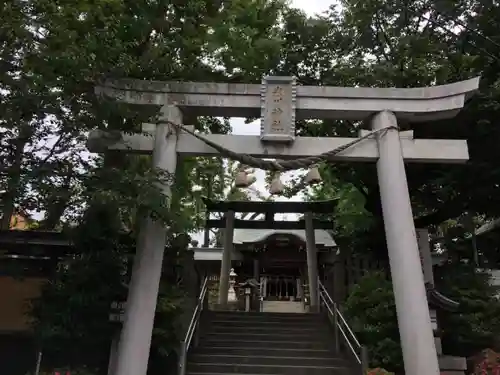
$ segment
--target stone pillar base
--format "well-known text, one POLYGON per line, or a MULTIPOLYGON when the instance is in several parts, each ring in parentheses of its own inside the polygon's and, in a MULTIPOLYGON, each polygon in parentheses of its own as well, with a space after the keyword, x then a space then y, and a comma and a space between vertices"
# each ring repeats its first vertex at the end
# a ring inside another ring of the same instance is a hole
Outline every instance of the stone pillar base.
POLYGON ((438 358, 439 362, 439 366, 441 371, 440 375, 464 375, 467 367, 466 359, 462 357, 444 356, 439 356, 438 358))

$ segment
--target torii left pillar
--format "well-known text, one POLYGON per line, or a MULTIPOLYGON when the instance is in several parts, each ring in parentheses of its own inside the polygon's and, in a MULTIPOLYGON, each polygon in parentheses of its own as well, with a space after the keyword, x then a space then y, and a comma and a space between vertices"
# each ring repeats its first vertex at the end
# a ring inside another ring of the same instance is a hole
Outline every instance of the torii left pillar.
MULTIPOLYGON (((153 326, 162 269, 163 255, 166 243, 166 229, 164 223, 146 217, 143 224, 137 245, 125 312, 125 318, 119 343, 116 361, 115 375, 143 375, 147 373, 153 326)), ((177 138, 176 129, 169 124, 161 123, 156 126, 153 156, 153 166, 163 170, 172 175, 175 171, 177 162, 177 138)), ((182 115, 179 109, 173 106, 162 106, 160 120, 182 123, 182 115)), ((160 187, 169 200, 171 196, 170 181, 160 187)))
POLYGON ((306 244, 307 258, 307 264, 310 300, 310 305, 312 312, 319 312, 319 305, 318 274, 318 266, 316 245, 315 236, 315 232, 313 224, 313 217, 311 212, 306 212, 305 215, 306 244))
POLYGON ((228 305, 229 280, 231 265, 231 255, 233 248, 234 229, 235 213, 234 211, 228 211, 226 214, 226 226, 224 230, 224 244, 221 265, 221 270, 219 282, 219 293, 218 300, 219 308, 226 309, 228 305))

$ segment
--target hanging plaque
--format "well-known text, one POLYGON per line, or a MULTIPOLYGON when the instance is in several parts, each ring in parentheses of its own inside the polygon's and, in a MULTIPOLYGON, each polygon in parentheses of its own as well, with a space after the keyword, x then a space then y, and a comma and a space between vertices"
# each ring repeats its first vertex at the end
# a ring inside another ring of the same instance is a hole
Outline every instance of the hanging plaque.
POLYGON ((296 81, 295 77, 278 77, 268 76, 263 79, 261 91, 261 140, 271 142, 293 142, 295 138, 295 122, 296 100, 296 81))

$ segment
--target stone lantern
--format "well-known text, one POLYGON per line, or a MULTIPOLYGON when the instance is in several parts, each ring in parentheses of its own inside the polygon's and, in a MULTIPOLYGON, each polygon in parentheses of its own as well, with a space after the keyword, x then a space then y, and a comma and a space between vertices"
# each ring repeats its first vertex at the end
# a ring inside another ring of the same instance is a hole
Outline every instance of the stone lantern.
POLYGON ((251 302, 253 297, 256 295, 256 292, 257 288, 261 285, 254 279, 248 279, 243 283, 239 284, 239 288, 243 289, 245 300, 245 312, 250 312, 252 308, 251 309, 252 304, 251 302))
POLYGON ((237 302, 237 298, 236 293, 234 287, 235 287, 237 274, 235 273, 234 268, 231 268, 229 276, 229 282, 228 299, 228 303, 232 303, 233 304, 237 302))

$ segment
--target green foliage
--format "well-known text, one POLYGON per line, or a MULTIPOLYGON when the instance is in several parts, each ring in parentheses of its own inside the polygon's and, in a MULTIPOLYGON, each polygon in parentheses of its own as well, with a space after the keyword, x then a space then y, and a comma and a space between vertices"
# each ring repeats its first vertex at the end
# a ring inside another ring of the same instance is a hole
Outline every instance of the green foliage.
MULTIPOLYGON (((132 165, 124 170, 116 168, 109 168, 97 169, 94 174, 90 175, 87 185, 86 195, 86 199, 98 202, 103 205, 108 204, 119 208, 120 217, 130 230, 136 229, 134 223, 135 216, 140 215, 142 216, 147 215, 156 220, 162 221, 168 226, 183 214, 182 205, 178 208, 182 211, 175 213, 175 219, 169 208, 171 201, 163 192, 161 185, 166 180, 175 178, 175 176, 169 176, 166 172, 159 170, 155 170, 149 167, 143 168, 136 168, 132 165)), ((194 222, 184 220, 183 224, 189 225, 194 222)))
MULTIPOLYGON (((161 0, 138 4, 123 0, 79 1, 31 1, 9 0, 2 5, 0 73, 0 155, 4 162, 0 171, 0 190, 6 190, 1 202, 7 218, 15 207, 45 211, 44 229, 54 229, 62 220, 76 215, 87 202, 83 193, 87 174, 95 168, 95 158, 83 154, 86 131, 97 128, 107 128, 111 130, 138 131, 141 123, 155 115, 156 108, 138 108, 95 97, 93 87, 103 78, 133 77, 142 79, 220 81, 236 80, 255 82, 275 64, 281 44, 280 27, 276 22, 285 6, 281 1, 270 0, 221 2, 217 1, 196 0, 185 2, 172 2, 161 0)), ((176 176, 179 206, 198 206, 190 196, 192 182, 209 177, 205 169, 191 162, 194 168, 184 170, 184 175, 176 176), (193 181, 194 174, 201 178, 193 181)), ((227 120, 207 118, 192 122, 201 130, 225 133, 229 130, 227 120)), ((133 179, 132 174, 119 180, 125 185, 117 194, 127 188, 143 191, 144 184, 133 179)), ((156 215, 164 216, 155 203, 159 199, 142 196, 141 208, 148 207, 156 215)), ((191 208, 187 216, 200 214, 191 208)), ((104 189, 94 185, 95 190, 108 190, 104 180, 104 189)), ((211 159, 214 166, 221 164, 211 159)), ((129 190, 124 196, 132 196, 129 190)), ((118 167, 123 172, 123 164, 118 167)))
MULTIPOLYGON (((86 368, 99 374, 107 367, 109 350, 112 338, 119 330, 118 324, 108 321, 113 301, 126 301, 128 277, 127 272, 129 258, 135 248, 135 241, 129 232, 123 232, 122 223, 117 214, 119 206, 110 201, 100 202, 95 201, 86 211, 73 234, 73 240, 79 255, 62 263, 53 278, 44 286, 41 297, 32 302, 33 323, 37 340, 44 353, 43 367, 48 368, 86 368)), ((182 334, 181 316, 190 308, 185 303, 189 293, 180 282, 177 269, 182 266, 179 255, 183 253, 187 244, 169 233, 162 281, 160 287, 152 344, 152 355, 151 368, 164 368, 167 364, 171 365, 176 359, 175 353, 182 334)))
MULTIPOLYGON (((468 358, 487 348, 497 348, 500 329, 500 301, 498 297, 498 288, 491 285, 489 273, 479 272, 469 265, 458 263, 449 263, 437 268, 435 278, 439 291, 447 297, 460 303, 459 311, 455 312, 449 312, 438 310, 438 322, 442 335, 442 341, 445 354, 450 355, 462 356, 468 358)), ((394 298, 391 283, 383 273, 376 272, 365 275, 353 288, 344 306, 345 314, 359 339, 368 349, 372 367, 379 367, 398 372, 403 368, 394 298)))
MULTIPOLYGON (((480 216, 498 217, 499 184, 496 148, 500 134, 494 124, 499 111, 498 68, 500 55, 496 31, 490 26, 498 24, 499 12, 491 3, 472 1, 448 1, 431 4, 425 1, 402 1, 368 0, 363 2, 346 0, 334 7, 323 18, 311 20, 297 12, 285 15, 285 42, 287 58, 296 60, 282 63, 283 72, 296 74, 302 83, 340 86, 397 87, 415 87, 448 83, 478 75, 482 76, 481 91, 454 120, 414 124, 404 122, 399 125, 404 129, 413 129, 417 138, 436 138, 467 139, 471 158, 467 166, 453 166, 410 164, 406 165, 408 180, 417 226, 428 227, 459 216, 466 210, 480 216), (480 177, 471 179, 471 175, 480 177)), ((313 197, 324 195, 318 191, 325 188, 326 192, 340 182, 355 187, 364 198, 364 207, 375 221, 370 228, 369 240, 361 248, 381 256, 387 256, 377 248, 384 242, 381 233, 381 209, 375 169, 372 165, 336 163, 327 165, 328 173, 324 173, 324 185, 311 193, 313 197)), ((298 134, 314 136, 354 136, 362 124, 349 121, 326 120, 322 121, 303 121, 298 123, 298 134)))
POLYGON ((323 165, 320 169, 321 176, 327 183, 315 185, 310 190, 310 194, 309 199, 322 200, 336 199, 338 202, 335 211, 331 216, 335 226, 335 237, 349 239, 350 243, 345 245, 354 248, 353 241, 363 233, 370 229, 373 224, 372 214, 365 209, 365 196, 352 184, 344 181, 331 174, 332 170, 327 166, 323 165))
POLYGON ((183 333, 179 324, 179 316, 183 311, 186 294, 178 285, 174 285, 163 282, 160 287, 159 298, 156 311, 155 326, 153 333, 153 346, 158 351, 160 355, 166 358, 174 351, 178 349, 177 345, 180 341, 182 333, 183 333))
POLYGON ((500 332, 500 301, 498 297, 498 288, 490 285, 490 275, 486 272, 481 272, 469 265, 457 263, 448 263, 436 269, 436 281, 442 293, 448 297, 460 303, 459 313, 439 312, 439 323, 443 333, 443 345, 447 353, 467 357, 474 355, 486 348, 498 348, 498 339, 500 332))
POLYGON ((250 82, 260 78, 261 73, 267 73, 279 64, 282 41, 280 28, 277 22, 283 12, 285 1, 281 0, 235 0, 225 3, 221 10, 220 18, 223 22, 213 27, 213 33, 208 37, 214 47, 225 46, 211 50, 213 64, 221 67, 231 79, 246 82, 250 82))
POLYGON ((80 255, 74 257, 61 264, 54 277, 45 284, 40 298, 33 301, 32 314, 34 318, 35 335, 44 352, 44 366, 77 368, 85 366, 92 370, 106 367, 111 338, 117 328, 108 320, 112 301, 123 300, 126 290, 123 285, 126 268, 124 261, 130 249, 130 243, 124 242, 124 236, 120 234, 120 223, 115 212, 116 206, 94 204, 86 212, 80 224, 73 235, 75 246, 80 255))
MULTIPOLYGON (((277 22, 284 6, 280 1, 238 1, 227 3, 199 0, 184 2, 155 1, 142 4, 119 0, 65 2, 60 0, 29 2, 13 0, 2 5, 2 36, 0 86, 0 152, 4 163, 1 170, 0 189, 9 191, 1 198, 5 212, 15 207, 45 211, 44 229, 56 229, 63 218, 70 224, 82 222, 75 234, 75 244, 81 256, 67 261, 46 286, 41 299, 34 302, 36 334, 45 350, 44 362, 48 364, 70 366, 105 367, 111 334, 116 330, 108 321, 109 306, 115 299, 123 299, 126 291, 122 285, 123 259, 130 251, 132 239, 122 240, 121 231, 137 233, 137 218, 148 215, 165 222, 170 229, 169 238, 201 227, 202 212, 200 200, 209 181, 214 197, 223 196, 227 179, 220 159, 185 159, 176 172, 171 201, 167 202, 157 184, 166 177, 150 168, 150 157, 106 155, 104 159, 83 154, 86 131, 97 128, 138 132, 141 123, 155 115, 157 109, 130 107, 94 96, 93 87, 102 78, 133 77, 143 79, 257 82, 279 58, 280 28, 277 22)), ((169 278, 161 288, 155 331, 153 353, 170 357, 178 340, 175 317, 185 311, 184 292, 175 279, 169 278)), ((193 122, 200 131, 228 133, 228 119, 203 118, 193 122)), ((182 249, 176 249, 169 259, 173 265, 182 249)))
MULTIPOLYGON (((407 165, 408 182, 418 226, 431 226, 460 216, 465 209, 486 218, 500 216, 499 130, 497 124, 500 108, 499 48, 493 41, 498 39, 500 11, 496 3, 467 0, 432 3, 424 1, 345 0, 322 17, 310 18, 278 1, 253 0, 224 2, 209 0, 131 2, 122 0, 50 0, 32 1, 8 0, 0 6, 0 47, 0 190, 6 190, 1 202, 4 219, 16 208, 46 211, 41 229, 57 229, 62 218, 76 220, 89 205, 105 204, 112 208, 109 218, 117 221, 99 223, 110 230, 94 233, 87 228, 76 242, 85 250, 81 259, 74 259, 59 271, 44 296, 54 301, 40 308, 39 338, 62 351, 67 340, 79 339, 83 329, 96 333, 98 348, 109 330, 102 310, 96 311, 96 322, 88 322, 81 311, 91 302, 105 309, 112 287, 94 290, 102 272, 109 285, 118 282, 122 247, 115 235, 118 229, 134 230, 138 225, 135 218, 150 214, 170 225, 170 236, 201 227, 203 215, 200 199, 211 187, 213 197, 248 198, 240 190, 224 190, 229 178, 220 159, 186 159, 176 173, 172 202, 167 202, 155 184, 164 177, 149 168, 149 157, 87 157, 83 152, 86 131, 97 128, 138 132, 141 123, 155 115, 156 108, 137 108, 94 97, 93 87, 100 79, 129 77, 143 79, 258 82, 264 73, 296 75, 300 84, 409 87, 448 83, 476 75, 483 75, 481 91, 454 120, 418 124, 414 129, 417 138, 467 138, 471 159, 467 166, 407 165), (72 303, 68 314, 62 314, 65 297, 72 303), (76 292, 89 282, 92 288, 81 295, 76 292), (66 326, 77 319, 75 329, 66 326), (458 19, 468 27, 457 27, 458 19)), ((336 237, 346 239, 350 247, 367 251, 382 248, 379 195, 374 165, 336 163, 323 166, 324 185, 312 189, 311 199, 341 198, 334 216, 336 237)), ((373 319, 367 327, 374 332, 389 332, 373 346, 379 362, 398 361, 397 336, 387 322, 394 309, 378 310, 375 304, 363 307, 380 315, 380 326, 373 319)), ((355 136, 358 124, 346 120, 298 121, 297 134, 307 136, 355 136)), ((228 133, 228 120, 207 118, 192 122, 202 131, 228 133)), ((484 333, 474 338, 486 343, 494 329, 481 327, 478 318, 470 328, 484 333)), ((166 300, 169 313, 177 310, 179 297, 173 289, 166 300)), ((372 286, 373 294, 390 306, 389 295, 372 286)), ((75 353, 70 360, 78 362, 82 359, 75 353)), ((413 124, 401 123, 401 128, 413 128, 413 124)))
POLYGON ((346 315, 353 330, 362 344, 367 346, 371 366, 384 368, 397 372, 403 368, 402 358, 394 297, 391 283, 383 272, 373 272, 367 274, 360 279, 358 284, 354 286, 343 307, 346 315))

